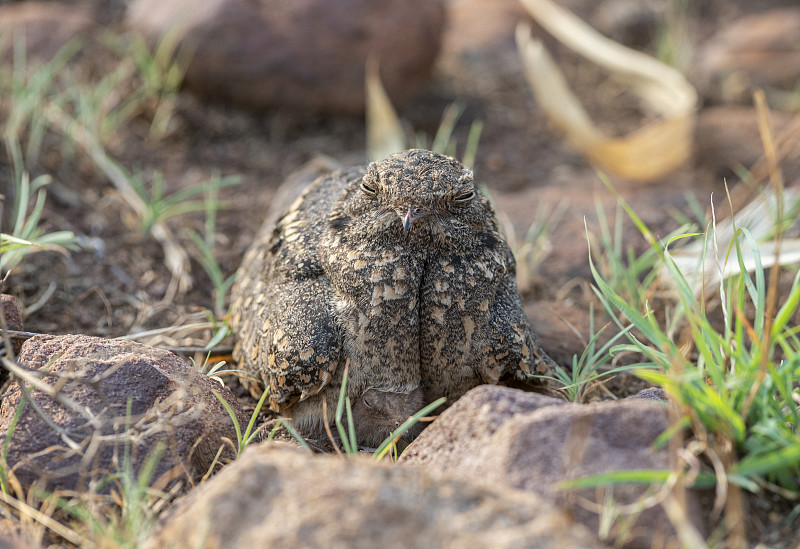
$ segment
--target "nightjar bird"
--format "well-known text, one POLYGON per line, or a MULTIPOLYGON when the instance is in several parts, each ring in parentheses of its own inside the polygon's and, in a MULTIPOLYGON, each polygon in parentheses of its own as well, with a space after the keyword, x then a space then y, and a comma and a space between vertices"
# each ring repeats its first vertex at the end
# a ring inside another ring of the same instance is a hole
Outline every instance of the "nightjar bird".
MULTIPOLYGON (((454 158, 415 148, 362 167, 336 171, 313 182, 276 223, 265 224, 243 260, 233 292, 232 326, 237 338, 233 356, 243 370, 268 387, 270 408, 290 416, 302 433, 324 434, 322 402, 326 400, 329 420, 334 416, 345 364, 350 362, 346 393, 356 401, 354 412, 360 445, 377 445, 399 422, 442 395, 451 403, 475 385, 511 380, 536 383, 530 375, 548 373, 553 363, 539 346, 524 313, 515 280, 515 260, 501 233, 491 203, 477 189, 472 172, 454 158)), ((257 396, 263 388, 250 384, 250 391, 257 396)))

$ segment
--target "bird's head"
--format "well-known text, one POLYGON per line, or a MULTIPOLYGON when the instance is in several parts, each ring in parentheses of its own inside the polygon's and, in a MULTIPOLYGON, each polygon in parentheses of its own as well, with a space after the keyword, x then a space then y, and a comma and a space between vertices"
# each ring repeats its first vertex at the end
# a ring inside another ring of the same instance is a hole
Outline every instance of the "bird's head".
POLYGON ((453 228, 471 223, 473 217, 480 218, 484 209, 474 183, 472 171, 453 158, 422 149, 411 149, 391 156, 381 161, 371 163, 359 185, 362 200, 371 206, 372 220, 392 224, 398 223, 404 233, 414 232, 416 227, 425 222, 441 228, 453 228))

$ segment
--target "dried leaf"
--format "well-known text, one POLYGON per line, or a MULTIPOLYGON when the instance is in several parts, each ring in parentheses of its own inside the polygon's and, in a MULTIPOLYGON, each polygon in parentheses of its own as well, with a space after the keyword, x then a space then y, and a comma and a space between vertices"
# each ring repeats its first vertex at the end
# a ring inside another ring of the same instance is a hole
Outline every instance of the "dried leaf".
POLYGON ((594 165, 604 170, 633 180, 646 181, 658 178, 680 166, 690 157, 693 146, 693 131, 697 93, 680 72, 643 53, 630 49, 603 36, 572 14, 547 0, 520 0, 540 25, 567 46, 596 64, 630 81, 633 90, 661 119, 657 122, 646 125, 622 137, 606 137, 595 125, 569 87, 562 73, 542 43, 532 37, 529 24, 519 24, 516 33, 517 44, 528 81, 547 116, 594 165))

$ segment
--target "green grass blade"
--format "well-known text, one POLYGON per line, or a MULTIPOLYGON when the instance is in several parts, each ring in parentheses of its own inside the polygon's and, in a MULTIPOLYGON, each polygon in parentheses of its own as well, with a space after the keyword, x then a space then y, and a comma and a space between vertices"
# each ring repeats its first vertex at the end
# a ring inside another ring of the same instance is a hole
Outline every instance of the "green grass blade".
POLYGON ((357 454, 358 450, 358 446, 356 438, 354 422, 351 406, 351 402, 349 397, 346 397, 345 402, 346 406, 347 420, 348 427, 350 440, 349 446, 353 454, 357 454))
POLYGON ((342 421, 344 415, 344 411, 346 399, 346 389, 349 366, 348 364, 344 370, 341 389, 340 390, 335 417, 335 422, 339 436, 345 451, 345 453, 349 455, 357 452, 357 448, 353 449, 350 445, 350 439, 342 421))
POLYGON ((243 450, 242 445, 242 441, 243 443, 241 428, 237 417, 235 413, 229 403, 224 399, 221 396, 217 391, 211 391, 214 395, 221 403, 228 413, 233 423, 236 432, 237 442, 237 456, 243 450))
POLYGON ((291 424, 291 422, 286 418, 280 417, 279 421, 287 430, 298 442, 301 446, 310 452, 312 452, 311 448, 305 440, 291 424))
POLYGON ((791 467, 797 469, 800 465, 800 440, 795 443, 771 452, 765 455, 753 456, 745 456, 733 469, 734 473, 745 476, 755 476, 764 475, 780 469, 791 467))
POLYGON ((446 398, 442 397, 429 404, 408 419, 387 437, 375 451, 374 456, 375 460, 381 460, 391 449, 394 445, 395 440, 404 434, 409 429, 418 422, 420 418, 426 416, 431 412, 446 402, 446 398))
POLYGON ((243 445, 246 446, 253 440, 258 433, 257 431, 253 432, 253 428, 264 403, 265 402, 269 392, 269 387, 266 387, 257 403, 243 436, 243 445))
POLYGON ((572 490, 594 488, 599 486, 628 483, 633 484, 641 484, 664 483, 673 472, 668 470, 646 469, 636 470, 614 471, 559 482, 556 487, 560 490, 572 490))

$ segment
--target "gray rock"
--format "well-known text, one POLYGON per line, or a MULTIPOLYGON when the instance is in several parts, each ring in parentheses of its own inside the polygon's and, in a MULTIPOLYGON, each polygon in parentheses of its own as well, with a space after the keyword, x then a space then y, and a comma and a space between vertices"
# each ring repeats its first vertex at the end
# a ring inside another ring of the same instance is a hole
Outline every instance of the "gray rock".
POLYGON ((247 449, 241 458, 177 503, 146 546, 152 548, 206 547, 225 548, 255 547, 410 548, 436 547, 473 548, 528 548, 599 547, 585 529, 572 523, 566 515, 529 493, 480 487, 464 481, 438 478, 413 469, 377 463, 366 459, 348 459, 327 455, 313 456, 296 448, 270 442, 247 449))
MULTIPOLYGON (((129 452, 133 471, 139 471, 143 461, 163 442, 163 452, 151 480, 159 487, 171 486, 179 480, 196 481, 209 470, 220 447, 224 447, 222 459, 230 459, 232 454, 222 437, 237 440, 232 420, 212 391, 221 395, 237 413, 242 426, 249 420, 229 390, 186 364, 183 360, 169 352, 130 341, 109 340, 81 335, 37 336, 26 341, 18 361, 23 366, 54 373, 42 379, 50 387, 59 386, 56 398, 69 398, 76 405, 69 407, 38 390, 32 390, 31 396, 51 423, 62 429, 61 434, 27 403, 11 436, 7 457, 8 466, 24 487, 38 481, 40 489, 95 489, 108 492, 113 475, 125 467, 124 455, 129 452), (78 446, 71 449, 68 438, 78 446)), ((0 406, 0 439, 4 439, 23 396, 15 383, 0 406)))
MULTIPOLYGON (((557 486, 562 481, 612 471, 642 469, 671 469, 670 459, 666 449, 654 450, 651 443, 669 426, 666 407, 663 403, 637 399, 581 405, 569 404, 544 396, 503 387, 486 385, 473 389, 442 414, 401 456, 400 462, 419 467, 429 473, 448 473, 457 478, 476 480, 491 485, 530 491, 548 497, 570 511, 578 522, 597 530, 599 522, 596 514, 585 509, 581 501, 598 501, 596 490, 562 491, 557 486)), ((658 506, 645 510, 629 533, 628 547, 650 547, 655 540, 674 536, 671 525, 658 506)), ((620 504, 632 503, 643 495, 645 487, 634 485, 618 485, 613 488, 614 501, 620 504)))
POLYGON ((185 80, 187 87, 202 96, 227 99, 249 107, 287 107, 358 114, 364 111, 364 67, 369 55, 379 59, 383 83, 395 102, 407 99, 428 77, 439 49, 444 21, 444 7, 440 0, 293 0, 216 0, 197 3, 192 0, 134 0, 129 7, 127 24, 153 41, 177 31, 193 53, 185 80))

